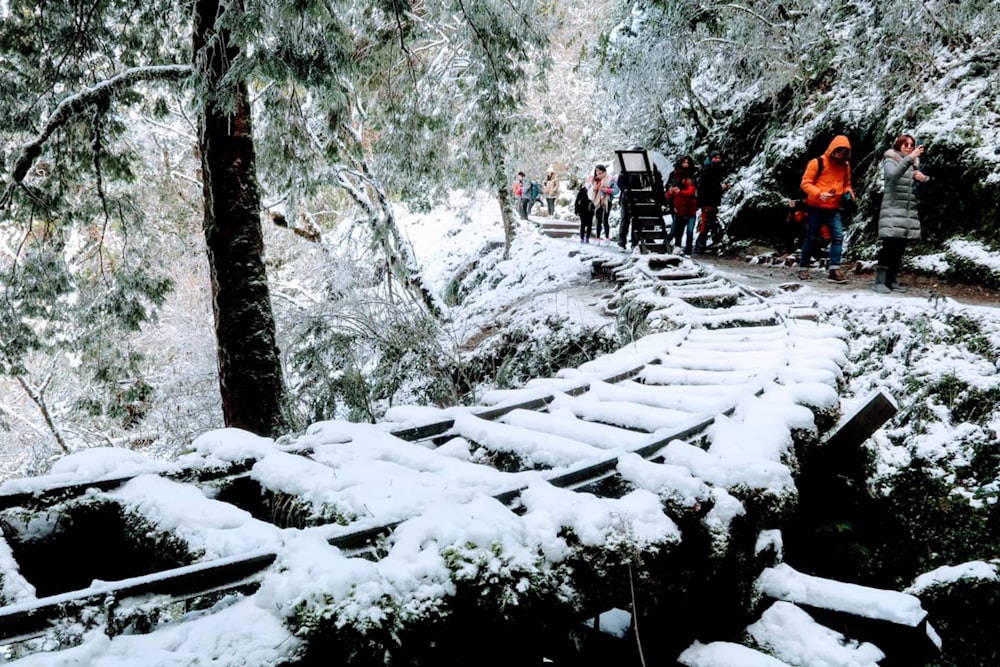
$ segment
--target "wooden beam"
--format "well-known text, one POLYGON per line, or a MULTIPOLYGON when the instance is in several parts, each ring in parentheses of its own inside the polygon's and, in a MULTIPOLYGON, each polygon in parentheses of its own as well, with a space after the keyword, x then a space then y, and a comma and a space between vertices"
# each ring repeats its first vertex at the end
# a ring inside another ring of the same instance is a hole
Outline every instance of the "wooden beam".
POLYGON ((858 410, 828 437, 822 444, 825 447, 859 446, 898 412, 898 407, 893 399, 880 390, 866 401, 864 405, 858 410))

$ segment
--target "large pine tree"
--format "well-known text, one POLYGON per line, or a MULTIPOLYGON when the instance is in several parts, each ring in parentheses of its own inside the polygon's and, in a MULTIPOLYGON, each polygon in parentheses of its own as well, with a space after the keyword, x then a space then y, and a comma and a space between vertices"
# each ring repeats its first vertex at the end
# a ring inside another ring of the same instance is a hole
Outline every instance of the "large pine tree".
MULTIPOLYGON (((434 199, 448 186, 491 186, 506 192, 505 158, 512 135, 525 129, 517 123, 529 54, 545 43, 544 12, 536 1, 459 0, 413 3, 396 0, 357 4, 312 0, 145 0, 32 2, 12 0, 0 22, 0 59, 6 75, 0 85, 0 121, 3 145, 3 227, 15 239, 4 256, 5 316, 0 327, 3 372, 23 378, 25 355, 100 347, 102 377, 113 376, 107 357, 117 355, 120 368, 137 361, 108 339, 125 336, 148 321, 170 287, 157 248, 143 245, 156 216, 144 217, 136 151, 124 132, 139 112, 151 117, 168 107, 195 110, 204 199, 203 227, 210 267, 224 423, 270 436, 285 428, 282 378, 264 260, 261 221, 261 183, 291 206, 289 218, 321 187, 337 186, 355 205, 391 275, 433 310, 435 306, 406 243, 395 230, 391 199, 434 199), (76 334, 82 304, 90 305, 96 321, 117 323, 76 334), (80 253, 81 238, 97 250, 80 253)), ((45 413, 44 391, 35 391, 40 407, 45 413)))
MULTIPOLYGON (((9 170, 2 199, 12 226, 30 240, 40 219, 52 237, 63 239, 78 234, 80 228, 100 228, 101 247, 142 232, 143 211, 135 205, 135 190, 125 185, 136 180, 135 155, 120 138, 131 107, 155 107, 165 84, 194 91, 204 194, 204 231, 210 268, 218 348, 219 378, 225 424, 269 436, 284 429, 282 377, 265 269, 250 104, 243 65, 245 45, 233 34, 248 18, 241 2, 111 2, 12 3, 2 23, 2 56, 11 75, 3 89, 9 170), (187 45, 177 25, 191 25, 187 45)), ((83 276, 95 267, 75 262, 65 248, 21 243, 10 264, 11 284, 22 283, 43 250, 51 265, 17 301, 10 301, 3 339, 5 371, 22 375, 21 356, 46 346, 31 324, 42 314, 56 312, 52 303, 84 289, 83 276), (58 292, 46 286, 47 281, 62 285, 58 292)), ((111 296, 134 301, 123 329, 135 329, 148 319, 147 306, 159 305, 168 286, 163 279, 142 279, 149 256, 126 254, 123 261, 98 267, 117 288, 111 296)), ((58 344, 49 339, 49 351, 58 344)))
POLYGON ((204 194, 204 231, 209 259, 218 350, 218 362, 223 411, 226 425, 265 435, 274 435, 286 428, 282 404, 284 393, 281 367, 275 336, 275 329, 264 261, 251 107, 246 83, 234 69, 240 60, 242 50, 226 21, 219 20, 225 13, 243 15, 242 0, 231 0, 226 7, 218 0, 199 0, 195 3, 194 40, 195 63, 206 95, 199 120, 199 138, 204 194))

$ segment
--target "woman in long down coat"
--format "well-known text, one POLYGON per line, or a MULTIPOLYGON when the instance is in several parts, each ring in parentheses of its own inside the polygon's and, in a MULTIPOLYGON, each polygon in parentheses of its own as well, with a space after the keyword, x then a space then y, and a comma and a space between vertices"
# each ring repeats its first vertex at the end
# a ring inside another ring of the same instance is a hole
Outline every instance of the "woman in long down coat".
POLYGON ((903 134, 896 139, 891 149, 885 152, 882 163, 884 190, 878 225, 878 235, 882 242, 877 259, 876 279, 873 288, 876 292, 906 291, 906 287, 896 282, 907 241, 920 238, 921 231, 917 208, 916 183, 926 182, 930 178, 919 170, 919 159, 925 150, 923 145, 915 146, 915 138, 908 134, 903 134))

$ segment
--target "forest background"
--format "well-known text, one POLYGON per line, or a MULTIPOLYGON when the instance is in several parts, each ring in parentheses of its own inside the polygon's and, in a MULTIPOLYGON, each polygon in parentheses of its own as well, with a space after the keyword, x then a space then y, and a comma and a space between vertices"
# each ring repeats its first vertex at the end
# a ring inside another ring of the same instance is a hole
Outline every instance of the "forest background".
POLYGON ((0 173, 4 174, 0 214, 0 429, 0 477, 35 474, 63 453, 93 446, 128 446, 155 457, 173 457, 204 431, 226 424, 274 436, 330 417, 374 421, 393 403, 453 404, 472 401, 517 352, 511 337, 494 336, 490 348, 453 337, 445 313, 463 294, 433 294, 397 222, 403 212, 450 206, 455 192, 489 191, 497 198, 508 247, 515 232, 508 186, 518 169, 538 179, 553 165, 569 188, 616 149, 639 145, 700 162, 713 147, 724 151, 734 184, 723 209, 731 249, 790 242, 781 206, 796 195, 802 167, 838 133, 849 136, 859 210, 849 230, 849 257, 872 257, 876 242, 871 220, 880 182, 877 160, 899 132, 910 131, 926 144, 931 183, 923 195, 924 249, 941 252, 929 269, 998 287, 1000 272, 962 253, 960 239, 996 246, 1000 171, 997 112, 1000 7, 989 1, 652 2, 602 3, 475 0, 371 3, 100 0, 100 2, 0 3, 0 173))

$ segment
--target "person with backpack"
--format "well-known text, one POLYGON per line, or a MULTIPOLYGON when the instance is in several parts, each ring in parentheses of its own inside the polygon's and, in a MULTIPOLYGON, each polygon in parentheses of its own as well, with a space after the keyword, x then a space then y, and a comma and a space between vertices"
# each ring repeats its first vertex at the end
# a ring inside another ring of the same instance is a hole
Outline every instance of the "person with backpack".
POLYGON ((827 279, 838 284, 846 283, 847 279, 840 270, 844 232, 841 211, 845 203, 853 200, 854 196, 851 184, 851 173, 849 161, 851 148, 849 139, 842 134, 832 139, 824 154, 808 162, 800 184, 802 191, 806 194, 807 220, 807 230, 801 252, 798 279, 803 281, 812 279, 809 269, 813 249, 817 242, 822 226, 826 225, 830 232, 829 267, 827 279))
POLYGON ((526 176, 523 171, 519 171, 511 187, 513 194, 517 200, 518 212, 521 220, 528 220, 528 204, 530 195, 529 184, 524 181, 526 176))
POLYGON ((697 178, 697 202, 701 209, 701 216, 698 225, 698 233, 694 249, 695 253, 702 254, 706 253, 709 237, 711 237, 713 246, 718 244, 721 240, 721 231, 718 221, 718 211, 724 191, 730 188, 729 184, 723 182, 723 157, 720 151, 712 150, 704 164, 701 172, 697 178))
POLYGON ((538 181, 530 181, 526 186, 527 194, 526 214, 530 215, 535 204, 541 202, 542 186, 538 181))
POLYGON ((877 256, 876 278, 872 288, 878 293, 905 292, 907 288, 896 281, 907 241, 920 238, 921 230, 917 207, 917 197, 915 184, 927 182, 930 178, 919 169, 920 158, 924 152, 924 146, 916 144, 914 137, 908 134, 902 134, 894 142, 892 148, 885 152, 882 164, 884 190, 878 221, 878 236, 881 240, 881 247, 877 256))
POLYGON ((667 182, 666 197, 672 210, 672 223, 670 233, 674 246, 674 254, 682 254, 681 244, 686 230, 686 244, 683 248, 683 254, 688 256, 692 255, 696 218, 698 203, 694 172, 694 163, 691 157, 683 156, 676 162, 667 182))
POLYGON ((609 216, 613 199, 618 193, 617 184, 607 172, 605 165, 597 164, 593 173, 588 178, 588 196, 594 207, 594 212, 598 244, 603 245, 610 245, 610 235, 609 216))
POLYGON ((589 198, 587 185, 583 185, 579 189, 576 196, 574 204, 574 211, 580 220, 580 242, 589 244, 592 230, 592 225, 594 217, 594 211, 593 204, 589 198))

